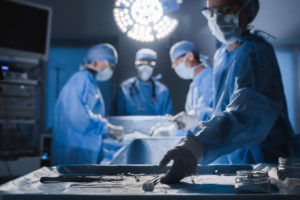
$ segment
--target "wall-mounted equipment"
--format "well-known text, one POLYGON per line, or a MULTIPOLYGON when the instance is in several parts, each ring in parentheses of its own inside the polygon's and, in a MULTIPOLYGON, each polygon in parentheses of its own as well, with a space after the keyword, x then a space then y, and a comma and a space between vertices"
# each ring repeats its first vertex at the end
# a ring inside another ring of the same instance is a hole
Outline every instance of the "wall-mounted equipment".
POLYGON ((51 19, 51 9, 48 7, 14 0, 0 0, 0 22, 1 26, 0 37, 0 55, 15 59, 20 58, 26 59, 47 60, 48 58, 48 52, 50 41, 51 19))
POLYGON ((21 175, 25 172, 31 171, 40 166, 40 142, 41 134, 44 130, 45 118, 44 106, 45 98, 45 82, 46 78, 45 73, 47 65, 50 37, 52 9, 48 7, 34 3, 17 0, 0 0, 0 22, 1 26, 0 37, 0 177, 7 176, 17 176, 21 175), (19 163, 22 162, 22 168, 26 171, 17 171, 19 163))

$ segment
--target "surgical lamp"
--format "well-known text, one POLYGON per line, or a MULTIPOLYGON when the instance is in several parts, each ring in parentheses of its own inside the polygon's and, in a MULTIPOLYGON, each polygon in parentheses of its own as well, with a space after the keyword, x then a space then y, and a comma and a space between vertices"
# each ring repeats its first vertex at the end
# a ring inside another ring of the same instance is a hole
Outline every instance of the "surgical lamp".
POLYGON ((179 9, 179 5, 183 0, 116 0, 115 5, 114 12, 113 10, 115 20, 117 24, 121 31, 127 35, 128 37, 138 41, 145 42, 152 42, 160 39, 165 37, 171 33, 177 27, 178 21, 169 17, 163 14, 179 9))

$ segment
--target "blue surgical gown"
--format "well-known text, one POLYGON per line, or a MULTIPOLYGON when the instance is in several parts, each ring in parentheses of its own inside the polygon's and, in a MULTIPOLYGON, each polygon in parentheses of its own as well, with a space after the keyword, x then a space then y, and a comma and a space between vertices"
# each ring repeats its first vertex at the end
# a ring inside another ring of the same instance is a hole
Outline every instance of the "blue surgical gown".
POLYGON ((242 38, 243 44, 235 50, 228 52, 225 45, 221 46, 216 53, 214 58, 213 79, 213 114, 210 120, 199 123, 196 129, 188 133, 188 136, 197 138, 204 145, 204 154, 199 162, 202 164, 209 164, 218 158, 219 163, 239 164, 269 162, 276 163, 279 156, 289 156, 288 141, 291 135, 293 135, 287 113, 287 108, 278 63, 272 46, 261 37, 253 34, 248 34, 242 38))
POLYGON ((78 72, 77 72, 70 78, 61 91, 55 106, 55 114, 53 131, 52 148, 51 159, 52 165, 73 164, 92 164, 99 163, 101 158, 102 137, 106 135, 107 129, 106 121, 103 117, 105 114, 105 110, 103 98, 96 81, 91 72, 87 70, 83 70, 78 72))
POLYGON ((158 115, 173 114, 172 107, 172 103, 169 91, 167 87, 163 84, 157 80, 153 80, 155 87, 155 102, 152 98, 153 94, 153 86, 152 82, 143 82, 138 80, 134 77, 123 82, 120 87, 117 97, 117 115, 158 115))
POLYGON ((199 121, 204 121, 209 120, 212 112, 213 93, 212 95, 212 77, 213 71, 211 67, 206 67, 198 74, 194 78, 192 82, 189 87, 189 90, 187 96, 185 107, 186 112, 192 114, 199 116, 199 121))

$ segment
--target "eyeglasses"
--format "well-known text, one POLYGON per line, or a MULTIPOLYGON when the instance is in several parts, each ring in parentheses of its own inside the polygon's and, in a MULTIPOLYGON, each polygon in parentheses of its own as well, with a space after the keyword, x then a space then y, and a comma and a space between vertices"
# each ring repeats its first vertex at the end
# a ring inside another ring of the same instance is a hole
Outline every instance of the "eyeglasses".
POLYGON ((153 67, 157 64, 156 63, 155 61, 135 61, 135 65, 137 66, 144 65, 149 65, 153 67))
POLYGON ((202 14, 208 19, 209 19, 216 15, 224 15, 230 13, 232 10, 232 5, 236 4, 237 2, 238 4, 238 0, 236 0, 230 3, 218 6, 210 7, 211 8, 205 7, 207 8, 202 9, 202 14))
POLYGON ((181 57, 180 57, 176 59, 173 61, 172 62, 172 68, 175 68, 178 64, 182 62, 182 59, 180 59, 185 56, 183 56, 181 57))
POLYGON ((179 57, 172 61, 172 68, 174 68, 179 64, 182 62, 185 62, 187 58, 188 55, 187 54, 183 54, 183 55, 179 57))

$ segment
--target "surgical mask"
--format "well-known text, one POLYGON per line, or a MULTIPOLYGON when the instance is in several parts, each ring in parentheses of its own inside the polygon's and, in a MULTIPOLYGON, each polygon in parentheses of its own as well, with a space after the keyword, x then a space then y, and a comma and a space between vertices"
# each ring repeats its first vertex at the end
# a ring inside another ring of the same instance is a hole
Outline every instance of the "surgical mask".
POLYGON ((243 7, 242 6, 236 14, 227 14, 215 13, 212 17, 203 12, 204 16, 208 19, 208 25, 211 32, 219 41, 225 44, 233 44, 237 42, 241 38, 243 30, 239 25, 239 16, 241 11, 249 2, 249 0, 248 1, 243 7))
POLYGON ((105 60, 106 68, 103 70, 101 70, 96 68, 92 65, 88 65, 87 67, 96 71, 96 75, 95 78, 96 80, 101 82, 109 80, 112 76, 113 75, 113 71, 111 67, 110 67, 108 62, 106 61, 105 60))
POLYGON ((142 80, 143 81, 148 81, 152 76, 154 70, 152 66, 146 65, 142 65, 137 67, 137 72, 138 78, 142 80))
POLYGON ((213 17, 209 18, 208 22, 209 28, 212 34, 221 42, 225 44, 233 44, 237 42, 239 42, 238 41, 242 35, 242 33, 243 29, 239 27, 239 22, 237 15, 231 14, 223 15, 219 14, 215 14, 213 17))
POLYGON ((185 64, 187 57, 187 55, 186 55, 183 60, 184 61, 180 62, 178 65, 176 65, 174 69, 177 75, 181 78, 186 80, 193 79, 194 75, 195 69, 199 67, 199 65, 193 66, 194 67, 189 67, 185 64))

